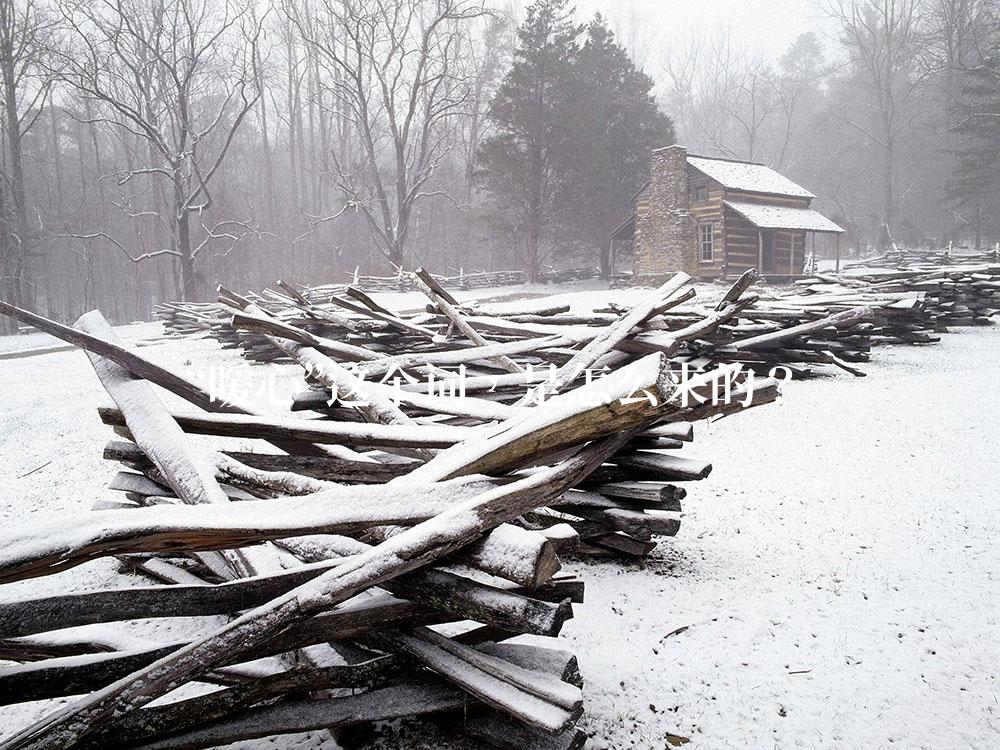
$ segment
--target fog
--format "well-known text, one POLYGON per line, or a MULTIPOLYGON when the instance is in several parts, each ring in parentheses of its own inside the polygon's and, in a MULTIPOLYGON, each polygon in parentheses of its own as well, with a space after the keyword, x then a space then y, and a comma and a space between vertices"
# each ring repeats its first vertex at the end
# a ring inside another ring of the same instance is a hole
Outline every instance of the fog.
POLYGON ((259 289, 281 278, 299 284, 345 283, 358 273, 387 276, 420 266, 442 274, 524 269, 532 279, 544 268, 608 267, 608 235, 631 210, 630 197, 647 177, 650 150, 677 141, 693 152, 767 164, 817 194, 816 207, 848 230, 842 251, 856 257, 888 247, 990 247, 1000 239, 1000 0, 740 0, 655 2, 651 0, 480 4, 477 0, 115 0, 95 6, 61 0, 0 0, 0 74, 4 112, 0 191, 0 298, 65 321, 98 306, 115 322, 147 318, 155 302, 212 299, 218 283, 239 290, 259 289))

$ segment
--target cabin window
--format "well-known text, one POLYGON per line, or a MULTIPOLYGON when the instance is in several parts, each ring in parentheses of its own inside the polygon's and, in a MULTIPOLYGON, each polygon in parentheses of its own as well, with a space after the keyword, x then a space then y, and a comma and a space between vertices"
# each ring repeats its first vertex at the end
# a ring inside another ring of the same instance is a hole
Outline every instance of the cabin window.
POLYGON ((714 256, 714 224, 711 223, 699 224, 699 233, 700 257, 702 261, 712 261, 714 256))
POLYGON ((697 186, 694 191, 694 201, 697 202, 707 201, 709 196, 708 190, 708 186, 697 186))

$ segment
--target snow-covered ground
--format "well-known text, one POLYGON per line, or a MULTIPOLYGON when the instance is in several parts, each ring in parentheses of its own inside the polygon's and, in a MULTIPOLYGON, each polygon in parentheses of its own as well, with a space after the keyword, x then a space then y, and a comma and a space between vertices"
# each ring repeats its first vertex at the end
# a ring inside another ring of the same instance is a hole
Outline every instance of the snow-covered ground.
POLYGON ((714 459, 714 473, 689 489, 681 532, 672 543, 662 545, 644 571, 607 565, 579 566, 588 583, 588 600, 565 631, 588 678, 589 729, 610 748, 663 748, 665 731, 688 737, 705 748, 1000 748, 1000 550, 1000 466, 998 462, 1000 329, 967 329, 944 337, 937 347, 879 349, 864 378, 841 377, 788 384, 783 402, 701 427, 690 451, 714 459))
MULTIPOLYGON (((681 533, 658 549, 644 567, 616 563, 572 564, 588 583, 587 599, 564 629, 563 644, 578 654, 587 683, 588 729, 594 748, 666 748, 668 732, 705 748, 1000 748, 1000 551, 1000 467, 998 463, 1000 329, 970 329, 951 334, 935 347, 879 349, 865 379, 846 376, 788 384, 783 402, 697 428, 695 443, 684 452, 714 459, 712 476, 690 486, 681 533)), ((9 523, 58 511, 82 511, 109 491, 102 487, 114 471, 100 456, 110 432, 98 419, 95 407, 108 401, 82 352, 59 352, 0 362, 0 522, 9 523)), ((144 347, 144 355, 198 378, 222 361, 237 366, 239 358, 207 340, 177 339, 144 347)), ((97 561, 51 577, 4 588, 4 595, 127 584, 110 561, 97 561)), ((297 368, 246 366, 240 388, 276 370, 274 409, 302 383, 297 368)), ((208 624, 190 620, 180 624, 136 623, 131 636, 164 641, 208 624)), ((382 748, 454 748, 428 729, 384 739, 382 748)), ((0 732, 7 733, 52 707, 30 704, 0 710, 0 732)), ((254 748, 334 748, 333 742, 302 737, 253 742, 254 748)), ((155 328, 139 326, 123 331, 133 341, 146 340, 155 328)), ((580 292, 573 307, 592 303, 595 294, 580 292)), ((613 293, 620 304, 629 304, 631 292, 613 293)), ((21 347, 0 339, 0 351, 21 347)))

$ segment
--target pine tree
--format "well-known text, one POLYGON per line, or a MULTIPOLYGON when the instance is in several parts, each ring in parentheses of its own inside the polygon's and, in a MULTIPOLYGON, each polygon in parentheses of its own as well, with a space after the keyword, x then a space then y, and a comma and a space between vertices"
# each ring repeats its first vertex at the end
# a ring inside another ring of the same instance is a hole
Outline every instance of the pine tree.
POLYGON ((608 235, 626 208, 630 196, 646 179, 651 149, 672 143, 675 136, 671 119, 659 111, 652 93, 653 81, 636 67, 599 14, 587 27, 583 46, 576 44, 582 30, 571 22, 566 0, 538 0, 528 10, 527 19, 520 29, 514 64, 491 103, 490 118, 495 134, 480 149, 481 176, 500 209, 514 212, 518 232, 524 236, 529 280, 536 280, 540 262, 553 250, 600 259, 604 276, 610 271, 608 235))
POLYGON ((576 40, 580 30, 572 21, 566 0, 538 0, 528 8, 526 19, 518 31, 518 45, 513 64, 491 103, 489 117, 494 133, 482 143, 479 156, 480 176, 502 211, 510 212, 516 229, 523 237, 526 253, 525 262, 530 283, 536 281, 543 256, 541 250, 543 241, 552 239, 555 233, 558 209, 557 201, 566 180, 567 119, 570 115, 574 92, 573 79, 578 48, 576 40))
POLYGON ((624 47, 617 42, 601 15, 597 14, 587 27, 587 38, 579 53, 573 105, 574 114, 566 121, 572 132, 570 140, 567 193, 559 203, 567 210, 564 219, 568 238, 574 239, 590 259, 596 251, 601 263, 602 277, 607 278, 610 271, 609 232, 620 220, 631 197, 647 178, 650 155, 654 148, 674 144, 675 134, 671 119, 660 111, 652 94, 654 81, 635 66, 624 47))
POLYGON ((973 232, 976 248, 980 250, 985 231, 1000 235, 1000 45, 996 45, 990 57, 967 71, 960 101, 956 108, 957 130, 960 142, 956 150, 956 170, 949 186, 949 197, 956 211, 973 232))

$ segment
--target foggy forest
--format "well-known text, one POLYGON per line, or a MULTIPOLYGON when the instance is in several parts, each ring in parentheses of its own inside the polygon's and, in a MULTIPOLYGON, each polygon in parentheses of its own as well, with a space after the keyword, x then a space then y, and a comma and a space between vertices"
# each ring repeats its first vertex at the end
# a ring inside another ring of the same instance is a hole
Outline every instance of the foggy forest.
POLYGON ((64 321, 98 306, 115 322, 146 318, 157 301, 212 299, 216 284, 254 290, 276 279, 344 284, 355 271, 386 275, 423 265, 437 273, 524 269, 530 281, 548 267, 596 267, 608 275, 607 238, 647 175, 650 149, 678 141, 695 153, 763 162, 817 193, 821 210, 848 230, 844 251, 859 256, 893 242, 912 247, 992 247, 1000 236, 1000 8, 998 0, 814 0, 823 24, 769 57, 731 33, 694 33, 666 45, 642 33, 642 3, 628 12, 583 13, 564 0, 509 5, 471 0, 0 0, 0 78, 3 110, 0 164, 0 274, 3 299, 64 321))

